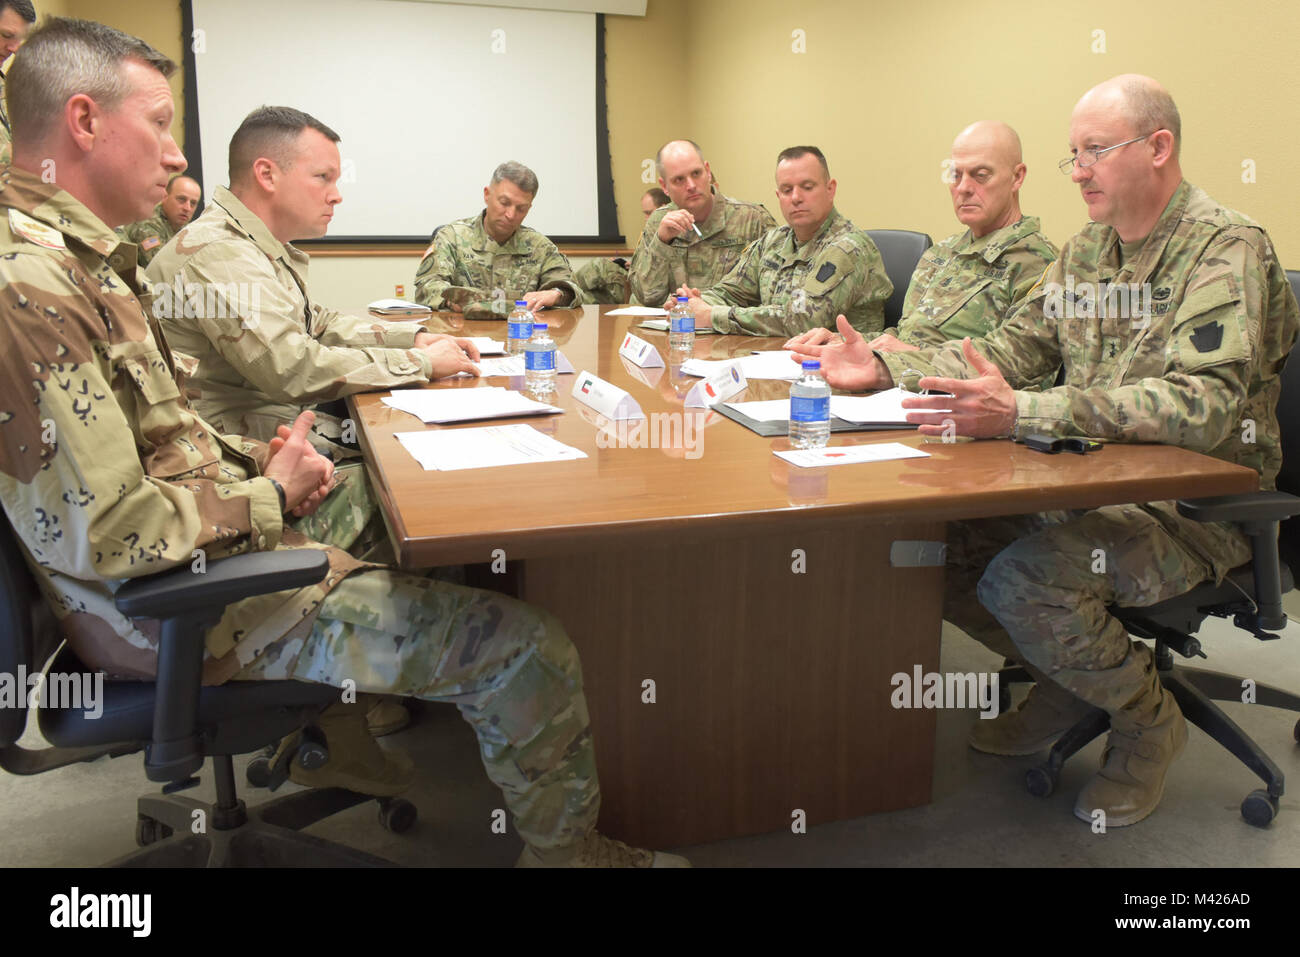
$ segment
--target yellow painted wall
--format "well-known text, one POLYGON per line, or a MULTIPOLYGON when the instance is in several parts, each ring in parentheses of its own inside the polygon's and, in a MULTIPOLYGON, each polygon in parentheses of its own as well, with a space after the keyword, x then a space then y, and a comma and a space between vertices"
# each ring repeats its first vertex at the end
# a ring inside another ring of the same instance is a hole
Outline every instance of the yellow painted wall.
MULTIPOLYGON (((1061 243, 1084 224, 1087 215, 1076 189, 1053 165, 1066 154, 1069 109, 1086 88, 1121 71, 1149 72, 1171 88, 1184 119, 1183 167, 1189 179, 1269 228, 1284 262, 1300 267, 1300 225, 1292 217, 1291 174, 1300 159, 1293 91, 1300 88, 1300 61, 1293 52, 1300 29, 1300 4, 1292 0, 1255 0, 1244 6, 1213 0, 1095 0, 1085 6, 1029 0, 744 0, 649 0, 646 18, 606 16, 607 86, 612 161, 621 230, 631 243, 640 232, 641 166, 667 138, 687 135, 700 141, 727 193, 779 210, 771 189, 775 154, 783 147, 808 141, 824 148, 840 185, 839 207, 862 227, 917 228, 939 238, 957 229, 939 174, 953 135, 974 118, 1001 118, 1020 130, 1030 171, 1022 198, 1025 211, 1040 216, 1050 237, 1061 243), (1242 162, 1255 160, 1257 183, 1242 183, 1242 162), (794 30, 804 30, 806 53, 792 52, 794 30), (1104 31, 1105 52, 1094 52, 1096 30, 1104 31)), ((175 0, 37 0, 42 11, 61 5, 71 15, 97 18, 143 37, 177 60, 182 52, 179 5, 175 0)), ((415 260, 317 258, 314 267, 319 299, 330 302, 329 292, 374 287, 376 296, 390 295, 393 282, 413 279, 415 260)))

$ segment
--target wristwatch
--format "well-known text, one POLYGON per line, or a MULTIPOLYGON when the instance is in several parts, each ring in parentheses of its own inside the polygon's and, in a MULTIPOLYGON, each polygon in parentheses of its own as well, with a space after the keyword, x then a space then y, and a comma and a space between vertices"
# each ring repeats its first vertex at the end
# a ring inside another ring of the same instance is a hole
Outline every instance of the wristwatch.
POLYGON ((287 501, 285 491, 283 487, 277 480, 268 477, 268 479, 274 487, 279 498, 280 509, 282 514, 287 511, 287 501))

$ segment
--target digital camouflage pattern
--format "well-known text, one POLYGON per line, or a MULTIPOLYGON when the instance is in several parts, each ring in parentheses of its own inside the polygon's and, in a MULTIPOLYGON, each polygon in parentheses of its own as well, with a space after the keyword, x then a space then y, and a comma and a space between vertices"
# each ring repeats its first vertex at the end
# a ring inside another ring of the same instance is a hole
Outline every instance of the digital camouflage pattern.
POLYGON ((630 301, 628 261, 621 259, 606 259, 602 258, 588 261, 580 267, 575 274, 575 281, 581 289, 584 302, 599 304, 624 304, 630 301))
POLYGON ((325 580, 308 588, 247 599, 231 606, 207 636, 204 681, 289 677, 338 683, 352 677, 361 691, 410 693, 458 705, 477 733, 487 774, 502 787, 522 838, 538 849, 566 846, 592 829, 598 809, 598 784, 577 652, 554 617, 510 598, 393 572, 361 564, 341 549, 312 540, 283 522, 274 485, 259 475, 269 450, 261 443, 220 435, 191 409, 177 384, 172 356, 152 313, 153 298, 136 268, 134 250, 69 194, 24 171, 2 166, 0 173, 0 309, 7 335, 0 400, 0 500, 70 646, 87 665, 116 675, 150 677, 156 672, 156 625, 125 620, 113 607, 112 594, 120 580, 193 563, 200 548, 208 560, 252 550, 313 548, 327 551, 332 569, 325 580))
POLYGON ((560 307, 577 307, 584 301, 566 258, 548 238, 534 229, 521 225, 504 244, 498 244, 486 233, 481 213, 437 228, 417 270, 415 281, 415 300, 435 310, 446 310, 459 305, 466 318, 505 318, 515 302, 528 292, 562 289, 560 307))
POLYGON ((1041 277, 1046 266, 1055 260, 1059 251, 1041 231, 1038 217, 1027 217, 978 239, 973 237, 970 230, 948 237, 925 251, 912 274, 897 329, 887 330, 909 345, 923 347, 965 337, 979 338, 996 328, 1029 293, 1041 277))
POLYGON ((293 246, 280 243, 257 216, 226 188, 219 187, 204 213, 186 227, 152 262, 145 274, 155 286, 154 309, 174 349, 198 359, 197 369, 186 382, 198 413, 224 430, 269 442, 280 424, 293 421, 304 408, 317 411, 311 439, 317 449, 337 459, 359 456, 354 437, 345 433, 344 418, 317 406, 351 394, 427 383, 432 368, 429 358, 412 347, 422 325, 347 316, 311 302, 307 285, 309 257, 293 246))
POLYGON ((659 307, 682 286, 703 290, 718 284, 739 260, 748 245, 776 227, 775 219, 762 204, 743 202, 723 195, 715 189, 713 207, 707 220, 696 224, 699 235, 692 228, 665 245, 656 233, 665 215, 682 208, 673 203, 657 209, 648 217, 630 267, 631 290, 635 302, 659 307))
MULTIPOLYGON (((1265 230, 1183 182, 1137 255, 1123 262, 1116 232, 1093 222, 1071 240, 1022 308, 975 346, 1001 369, 1014 389, 1034 381, 1063 361, 1065 385, 1040 392, 1017 391, 1017 439, 1033 433, 1086 436, 1107 441, 1155 442, 1179 446, 1255 469, 1263 489, 1271 488, 1282 458, 1276 410, 1282 368, 1300 327, 1300 310, 1265 230), (1151 283, 1151 315, 1114 315, 1084 283, 1151 283)), ((1245 536, 1228 524, 1201 524, 1179 516, 1171 501, 1013 519, 963 523, 955 529, 948 606, 949 619, 995 650, 1023 657, 1080 697, 1113 713, 1147 692, 1150 668, 1106 606, 1114 602, 1142 607, 1173 597, 1248 560, 1250 552, 1245 536)), ((972 376, 955 341, 941 347, 881 357, 896 378, 906 369, 958 378, 972 376)))
POLYGON ((712 326, 717 332, 772 336, 792 336, 817 327, 835 328, 836 315, 843 314, 868 340, 883 330, 885 302, 894 291, 872 238, 833 208, 822 227, 808 242, 799 247, 789 225, 773 229, 746 248, 741 258, 721 282, 703 291, 701 298, 712 306, 712 326))
POLYGON ((147 266, 152 259, 175 234, 175 230, 159 205, 155 209, 154 215, 147 219, 121 227, 116 231, 126 239, 139 247, 138 259, 141 266, 147 266))

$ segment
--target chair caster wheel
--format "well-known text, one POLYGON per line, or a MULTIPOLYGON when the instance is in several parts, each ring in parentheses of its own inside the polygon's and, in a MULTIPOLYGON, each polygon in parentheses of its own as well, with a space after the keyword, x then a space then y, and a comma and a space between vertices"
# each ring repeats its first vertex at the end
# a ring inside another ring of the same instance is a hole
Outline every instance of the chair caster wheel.
POLYGON ((398 834, 403 833, 410 829, 416 821, 418 813, 417 808, 410 802, 401 798, 392 798, 379 801, 379 820, 384 829, 392 833, 398 834))
POLYGON ((298 748, 295 759, 304 770, 317 770, 325 766, 329 760, 329 751, 324 745, 315 741, 305 740, 298 748))
POLYGON ((145 847, 171 836, 173 832, 171 828, 152 818, 142 815, 137 818, 135 839, 138 847, 145 847))
POLYGON ((1271 795, 1267 791, 1260 789, 1252 792, 1244 799, 1241 805, 1241 814, 1246 821, 1253 826, 1262 828, 1268 826, 1277 815, 1279 808, 1279 800, 1271 795))
POLYGON ((1055 791, 1057 785, 1059 773, 1053 770, 1047 765, 1041 765, 1027 770, 1025 781, 1028 792, 1032 795, 1038 797, 1047 797, 1055 791))
POLYGON ((270 763, 267 757, 263 755, 255 758, 251 761, 246 770, 246 779, 249 785, 260 788, 269 788, 271 774, 270 763))

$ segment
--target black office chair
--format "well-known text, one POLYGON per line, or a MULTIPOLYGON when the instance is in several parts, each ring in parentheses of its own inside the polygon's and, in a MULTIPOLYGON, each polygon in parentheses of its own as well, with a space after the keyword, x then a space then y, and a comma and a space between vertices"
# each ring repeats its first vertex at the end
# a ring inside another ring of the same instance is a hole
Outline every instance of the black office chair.
POLYGON ((885 305, 885 327, 896 326, 901 318, 906 293, 914 270, 922 255, 933 243, 928 234, 905 230, 879 229, 866 231, 880 251, 886 272, 893 286, 893 292, 885 305))
MULTIPOLYGON (((1240 805, 1243 818, 1256 827, 1266 827, 1275 818, 1284 789, 1284 775, 1262 749, 1213 702, 1222 701, 1241 702, 1246 685, 1240 676, 1175 666, 1173 651, 1185 658, 1205 656, 1200 641, 1193 636, 1208 615, 1226 618, 1264 642, 1280 638, 1271 631, 1284 628, 1288 620, 1282 608, 1282 595, 1293 587, 1300 560, 1300 520, 1290 518, 1300 513, 1300 359, 1293 353, 1284 367, 1278 407, 1283 459, 1276 490, 1177 502, 1179 513, 1200 522, 1230 521, 1238 524, 1251 541, 1253 561, 1232 571, 1219 586, 1206 582, 1185 594, 1145 608, 1113 607, 1109 609, 1134 636, 1155 641, 1155 658, 1163 686, 1173 694, 1186 719, 1210 735, 1262 779, 1267 787, 1251 792, 1240 805)), ((1054 792, 1063 762, 1109 728, 1108 715, 1096 709, 1056 741, 1046 762, 1026 772, 1026 786, 1032 794, 1043 797, 1054 792)), ((1300 712, 1300 696, 1268 685, 1255 684, 1255 703, 1300 712)), ((1011 681, 1028 679, 1023 669, 1007 668, 1002 673, 1011 681)), ((1300 297, 1300 272, 1287 271, 1293 290, 1300 297)), ((1292 734, 1300 742, 1299 720, 1292 734)))
MULTIPOLYGON (((323 551, 299 550, 247 554, 210 562, 203 574, 194 574, 189 566, 125 583, 115 595, 116 607, 127 616, 161 621, 156 681, 104 680, 100 701, 80 700, 80 707, 39 707, 40 731, 54 747, 32 752, 17 745, 27 723, 27 701, 0 711, 0 767, 14 774, 38 774, 73 763, 145 751, 145 776, 163 784, 162 795, 139 798, 136 838, 142 849, 111 862, 113 866, 391 866, 389 861, 297 832, 331 814, 373 798, 341 788, 310 789, 268 801, 250 810, 237 798, 232 756, 258 750, 301 730, 304 747, 285 752, 275 768, 264 768, 268 785, 284 780, 290 759, 315 768, 329 758, 314 722, 322 710, 340 698, 336 687, 292 681, 233 682, 211 687, 200 687, 205 631, 218 622, 226 605, 246 597, 310 585, 328 573, 328 559, 323 551), (194 772, 211 756, 218 801, 211 805, 174 794, 200 783, 194 772), (205 833, 193 833, 194 822, 203 821, 205 833), (103 712, 93 718, 89 710, 97 703, 103 712)), ((60 639, 7 518, 0 517, 0 674, 37 673, 60 639)), ((93 676, 65 644, 49 663, 49 684, 92 681, 93 676)), ((383 826, 398 833, 415 822, 415 807, 402 799, 378 799, 383 826)))

